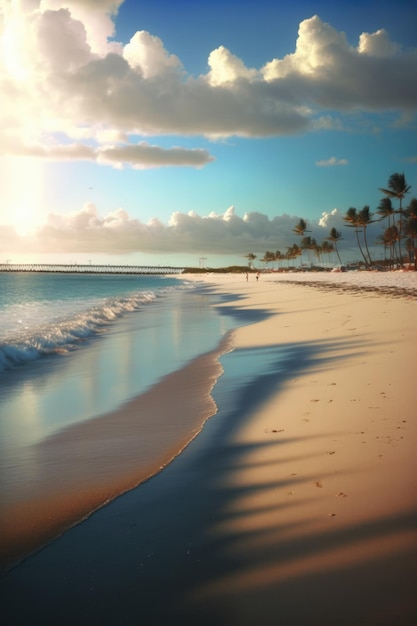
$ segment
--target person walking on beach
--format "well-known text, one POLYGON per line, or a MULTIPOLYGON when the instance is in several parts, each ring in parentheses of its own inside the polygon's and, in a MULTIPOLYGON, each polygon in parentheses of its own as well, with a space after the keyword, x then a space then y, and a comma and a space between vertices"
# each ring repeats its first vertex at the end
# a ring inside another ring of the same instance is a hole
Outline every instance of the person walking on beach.
POLYGON ((258 271, 256 275, 256 279, 258 282, 260 274, 258 271))
POLYGON ((248 274, 246 271, 246 281, 248 281, 248 274))

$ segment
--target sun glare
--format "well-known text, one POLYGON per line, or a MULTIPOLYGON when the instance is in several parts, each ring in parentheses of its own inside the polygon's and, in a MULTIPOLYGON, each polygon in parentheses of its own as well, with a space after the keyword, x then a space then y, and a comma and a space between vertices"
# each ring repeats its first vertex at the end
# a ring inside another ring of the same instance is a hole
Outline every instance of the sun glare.
POLYGON ((42 203, 43 175, 43 166, 37 159, 17 157, 11 157, 6 160, 5 170, 6 174, 2 192, 3 201, 2 212, 2 222, 13 225, 19 235, 29 235, 41 224, 43 216, 42 203))
POLYGON ((23 58, 24 52, 24 48, 23 44, 26 36, 25 31, 25 18, 16 2, 3 7, 5 15, 4 22, 3 31, 0 38, 0 51, 4 65, 6 69, 14 80, 23 81, 28 77, 23 58))

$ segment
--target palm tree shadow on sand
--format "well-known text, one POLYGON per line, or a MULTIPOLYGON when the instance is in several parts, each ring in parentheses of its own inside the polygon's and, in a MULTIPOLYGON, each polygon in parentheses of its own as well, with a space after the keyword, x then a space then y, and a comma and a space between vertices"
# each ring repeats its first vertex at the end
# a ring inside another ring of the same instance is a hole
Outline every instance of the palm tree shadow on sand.
POLYGON ((371 561, 358 561, 330 570, 297 571, 288 579, 279 578, 280 568, 305 557, 314 558, 333 550, 355 548, 363 542, 408 532, 416 527, 415 512, 327 532, 310 532, 307 524, 294 538, 287 539, 285 524, 243 531, 230 524, 225 532, 218 532, 218 526, 246 516, 285 511, 293 506, 289 498, 285 503, 270 498, 267 505, 235 510, 232 504, 245 496, 311 483, 315 474, 294 477, 275 477, 286 447, 298 443, 296 438, 281 437, 252 444, 237 443, 236 434, 265 402, 280 391, 288 380, 307 372, 317 372, 364 350, 364 343, 340 340, 236 350, 222 357, 224 372, 213 393, 219 408, 217 415, 207 422, 201 434, 162 472, 97 512, 9 573, 2 582, 2 606, 9 626, 39 621, 45 624, 157 625, 161 624, 250 626, 332 624, 361 625, 414 623, 411 607, 412 589, 404 589, 402 575, 396 580, 395 573, 412 567, 413 555, 380 554, 371 561), (265 467, 271 470, 270 479, 255 483, 231 481, 231 474, 247 469, 248 452, 268 451, 265 467), (259 542, 262 547, 256 550, 233 550, 239 542, 259 542), (219 579, 227 583, 217 588, 219 579))

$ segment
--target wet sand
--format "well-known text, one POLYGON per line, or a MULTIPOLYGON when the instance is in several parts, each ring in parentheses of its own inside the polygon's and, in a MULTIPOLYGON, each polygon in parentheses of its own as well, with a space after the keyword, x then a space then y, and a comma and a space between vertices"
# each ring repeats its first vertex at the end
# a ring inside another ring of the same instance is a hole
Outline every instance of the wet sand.
POLYGON ((96 509, 160 471, 197 435, 206 420, 217 411, 210 393, 221 371, 218 356, 229 347, 227 335, 216 350, 194 359, 183 368, 165 377, 145 392, 112 412, 62 430, 31 447, 30 454, 39 461, 30 465, 37 472, 27 478, 26 489, 20 488, 14 500, 12 491, 7 499, 3 496, 0 527, 0 564, 6 569, 23 557, 60 534, 96 509))
POLYGON ((417 343, 416 299, 408 293, 397 294, 369 291, 332 290, 270 279, 247 283, 240 277, 206 277, 220 293, 229 293, 226 307, 252 323, 233 331, 234 351, 220 358, 224 371, 212 393, 219 410, 187 448, 163 472, 109 504, 7 575, 2 582, 2 602, 10 624, 25 624, 37 618, 45 624, 99 623, 104 624, 184 624, 277 625, 410 625, 416 623, 417 535, 417 434, 414 380, 415 347, 417 343))

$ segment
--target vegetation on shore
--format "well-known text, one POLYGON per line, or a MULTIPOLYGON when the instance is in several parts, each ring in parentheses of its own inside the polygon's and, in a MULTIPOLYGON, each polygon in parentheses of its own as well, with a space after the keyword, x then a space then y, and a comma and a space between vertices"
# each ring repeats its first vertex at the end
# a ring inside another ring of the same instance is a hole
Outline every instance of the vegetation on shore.
MULTIPOLYGON (((390 176, 387 188, 380 188, 384 195, 375 213, 371 212, 369 205, 365 205, 362 209, 358 210, 354 207, 350 207, 346 212, 343 218, 346 226, 355 230, 357 246, 362 258, 362 265, 366 268, 373 268, 374 262, 370 253, 368 242, 368 228, 371 224, 387 220, 388 225, 383 234, 377 238, 376 243, 385 247, 385 261, 378 264, 388 268, 403 267, 405 263, 414 263, 414 269, 417 270, 417 252, 416 248, 417 230, 417 198, 412 198, 408 206, 403 209, 403 200, 412 187, 406 183, 405 174, 395 173, 390 176), (393 205, 393 200, 398 200, 399 204, 397 208, 393 205)), ((274 252, 267 250, 260 260, 267 268, 269 263, 286 261, 288 267, 291 262, 300 257, 300 264, 303 265, 303 256, 307 256, 307 265, 311 267, 315 265, 322 265, 324 259, 327 255, 329 264, 332 253, 336 254, 339 264, 343 265, 337 245, 343 234, 333 227, 328 235, 320 245, 316 239, 308 235, 308 224, 304 219, 300 219, 293 231, 300 239, 299 245, 294 242, 283 254, 279 250, 274 252)), ((256 255, 250 253, 246 255, 249 269, 253 268, 256 255)))

